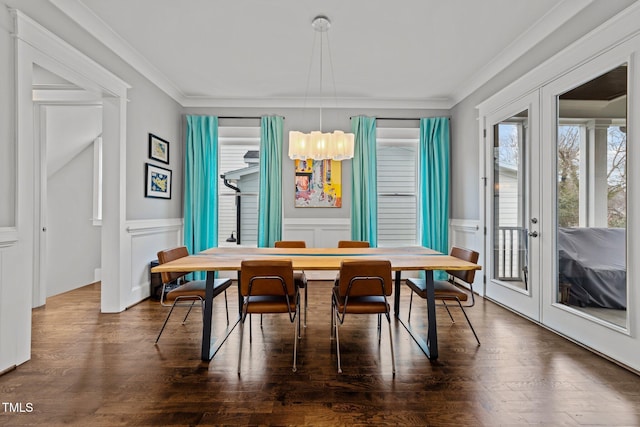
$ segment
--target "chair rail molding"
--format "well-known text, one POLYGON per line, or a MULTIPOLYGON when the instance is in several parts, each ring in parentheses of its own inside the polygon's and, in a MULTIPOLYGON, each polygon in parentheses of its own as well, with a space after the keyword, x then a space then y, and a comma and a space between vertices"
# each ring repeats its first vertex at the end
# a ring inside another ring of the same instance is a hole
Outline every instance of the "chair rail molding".
POLYGON ((129 220, 126 224, 126 229, 129 234, 133 236, 144 234, 154 234, 168 232, 182 229, 183 223, 183 218, 170 218, 168 219, 160 219, 138 220, 129 220))
POLYGON ((478 264, 482 265, 483 269, 476 274, 473 284, 474 290, 478 295, 483 296, 484 292, 483 282, 485 258, 483 249, 484 245, 482 228, 479 220, 461 219, 450 219, 449 228, 449 246, 458 246, 474 250, 480 253, 478 264))
POLYGON ((129 293, 131 297, 126 306, 133 305, 150 296, 150 286, 151 278, 149 268, 151 261, 156 260, 158 251, 182 245, 183 218, 170 218, 164 219, 130 220, 126 222, 126 227, 130 264, 129 293))

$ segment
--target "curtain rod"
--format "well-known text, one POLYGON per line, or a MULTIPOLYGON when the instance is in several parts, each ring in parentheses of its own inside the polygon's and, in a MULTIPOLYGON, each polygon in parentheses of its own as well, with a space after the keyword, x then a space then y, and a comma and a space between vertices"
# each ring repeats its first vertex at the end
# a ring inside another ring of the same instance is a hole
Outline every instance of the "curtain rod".
MULTIPOLYGON (((252 119, 261 120, 262 116, 217 116, 219 120, 220 119, 252 119)), ((285 119, 283 116, 283 120, 285 119)), ((267 117, 269 116, 264 116, 267 117)))
MULTIPOLYGON (((421 118, 416 118, 398 117, 372 117, 375 118, 377 120, 421 120, 421 118)), ((351 119, 357 116, 351 116, 350 119, 351 119)), ((450 119, 450 117, 445 117, 448 119, 450 119)))

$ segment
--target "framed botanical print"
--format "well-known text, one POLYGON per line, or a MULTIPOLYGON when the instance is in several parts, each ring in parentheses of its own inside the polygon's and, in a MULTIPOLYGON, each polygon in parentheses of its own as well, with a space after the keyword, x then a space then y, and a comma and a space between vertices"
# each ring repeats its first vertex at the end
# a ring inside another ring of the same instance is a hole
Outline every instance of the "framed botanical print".
POLYGON ((172 171, 164 168, 153 165, 149 163, 146 163, 146 174, 145 197, 171 199, 172 171))
POLYGON ((149 158, 168 164, 169 164, 169 142, 153 134, 149 133, 149 158))

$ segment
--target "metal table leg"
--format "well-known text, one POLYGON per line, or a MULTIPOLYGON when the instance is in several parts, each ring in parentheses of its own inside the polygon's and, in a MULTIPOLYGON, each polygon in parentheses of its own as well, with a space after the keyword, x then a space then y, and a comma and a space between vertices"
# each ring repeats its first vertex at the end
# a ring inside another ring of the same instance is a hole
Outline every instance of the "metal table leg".
POLYGON ((214 287, 215 271, 207 271, 206 280, 206 285, 205 302, 203 318, 203 326, 201 354, 201 360, 206 361, 210 361, 224 343, 239 321, 239 315, 235 322, 229 323, 225 332, 224 335, 216 340, 212 340, 213 324, 213 311, 214 287))
POLYGON ((427 338, 426 342, 418 333, 413 331, 410 324, 404 322, 400 317, 399 303, 400 299, 400 289, 401 287, 398 272, 396 276, 395 303, 395 314, 397 319, 404 327, 425 354, 431 360, 437 360, 438 356, 437 329, 436 330, 435 296, 433 270, 425 270, 425 276, 427 296, 427 305, 428 327, 427 338))

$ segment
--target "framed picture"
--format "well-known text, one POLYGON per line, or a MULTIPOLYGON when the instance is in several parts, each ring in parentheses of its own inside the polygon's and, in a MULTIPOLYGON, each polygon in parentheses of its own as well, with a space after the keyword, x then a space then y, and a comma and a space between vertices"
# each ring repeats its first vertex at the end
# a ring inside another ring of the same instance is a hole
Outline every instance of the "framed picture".
POLYGON ((153 165, 149 163, 146 163, 146 174, 145 197, 170 199, 171 197, 172 171, 164 168, 153 165))
POLYGON ((316 161, 310 160, 295 160, 295 207, 324 207, 341 208, 341 162, 333 160, 320 160, 316 161))
POLYGON ((153 134, 149 133, 149 158, 168 164, 169 164, 169 142, 153 134))

